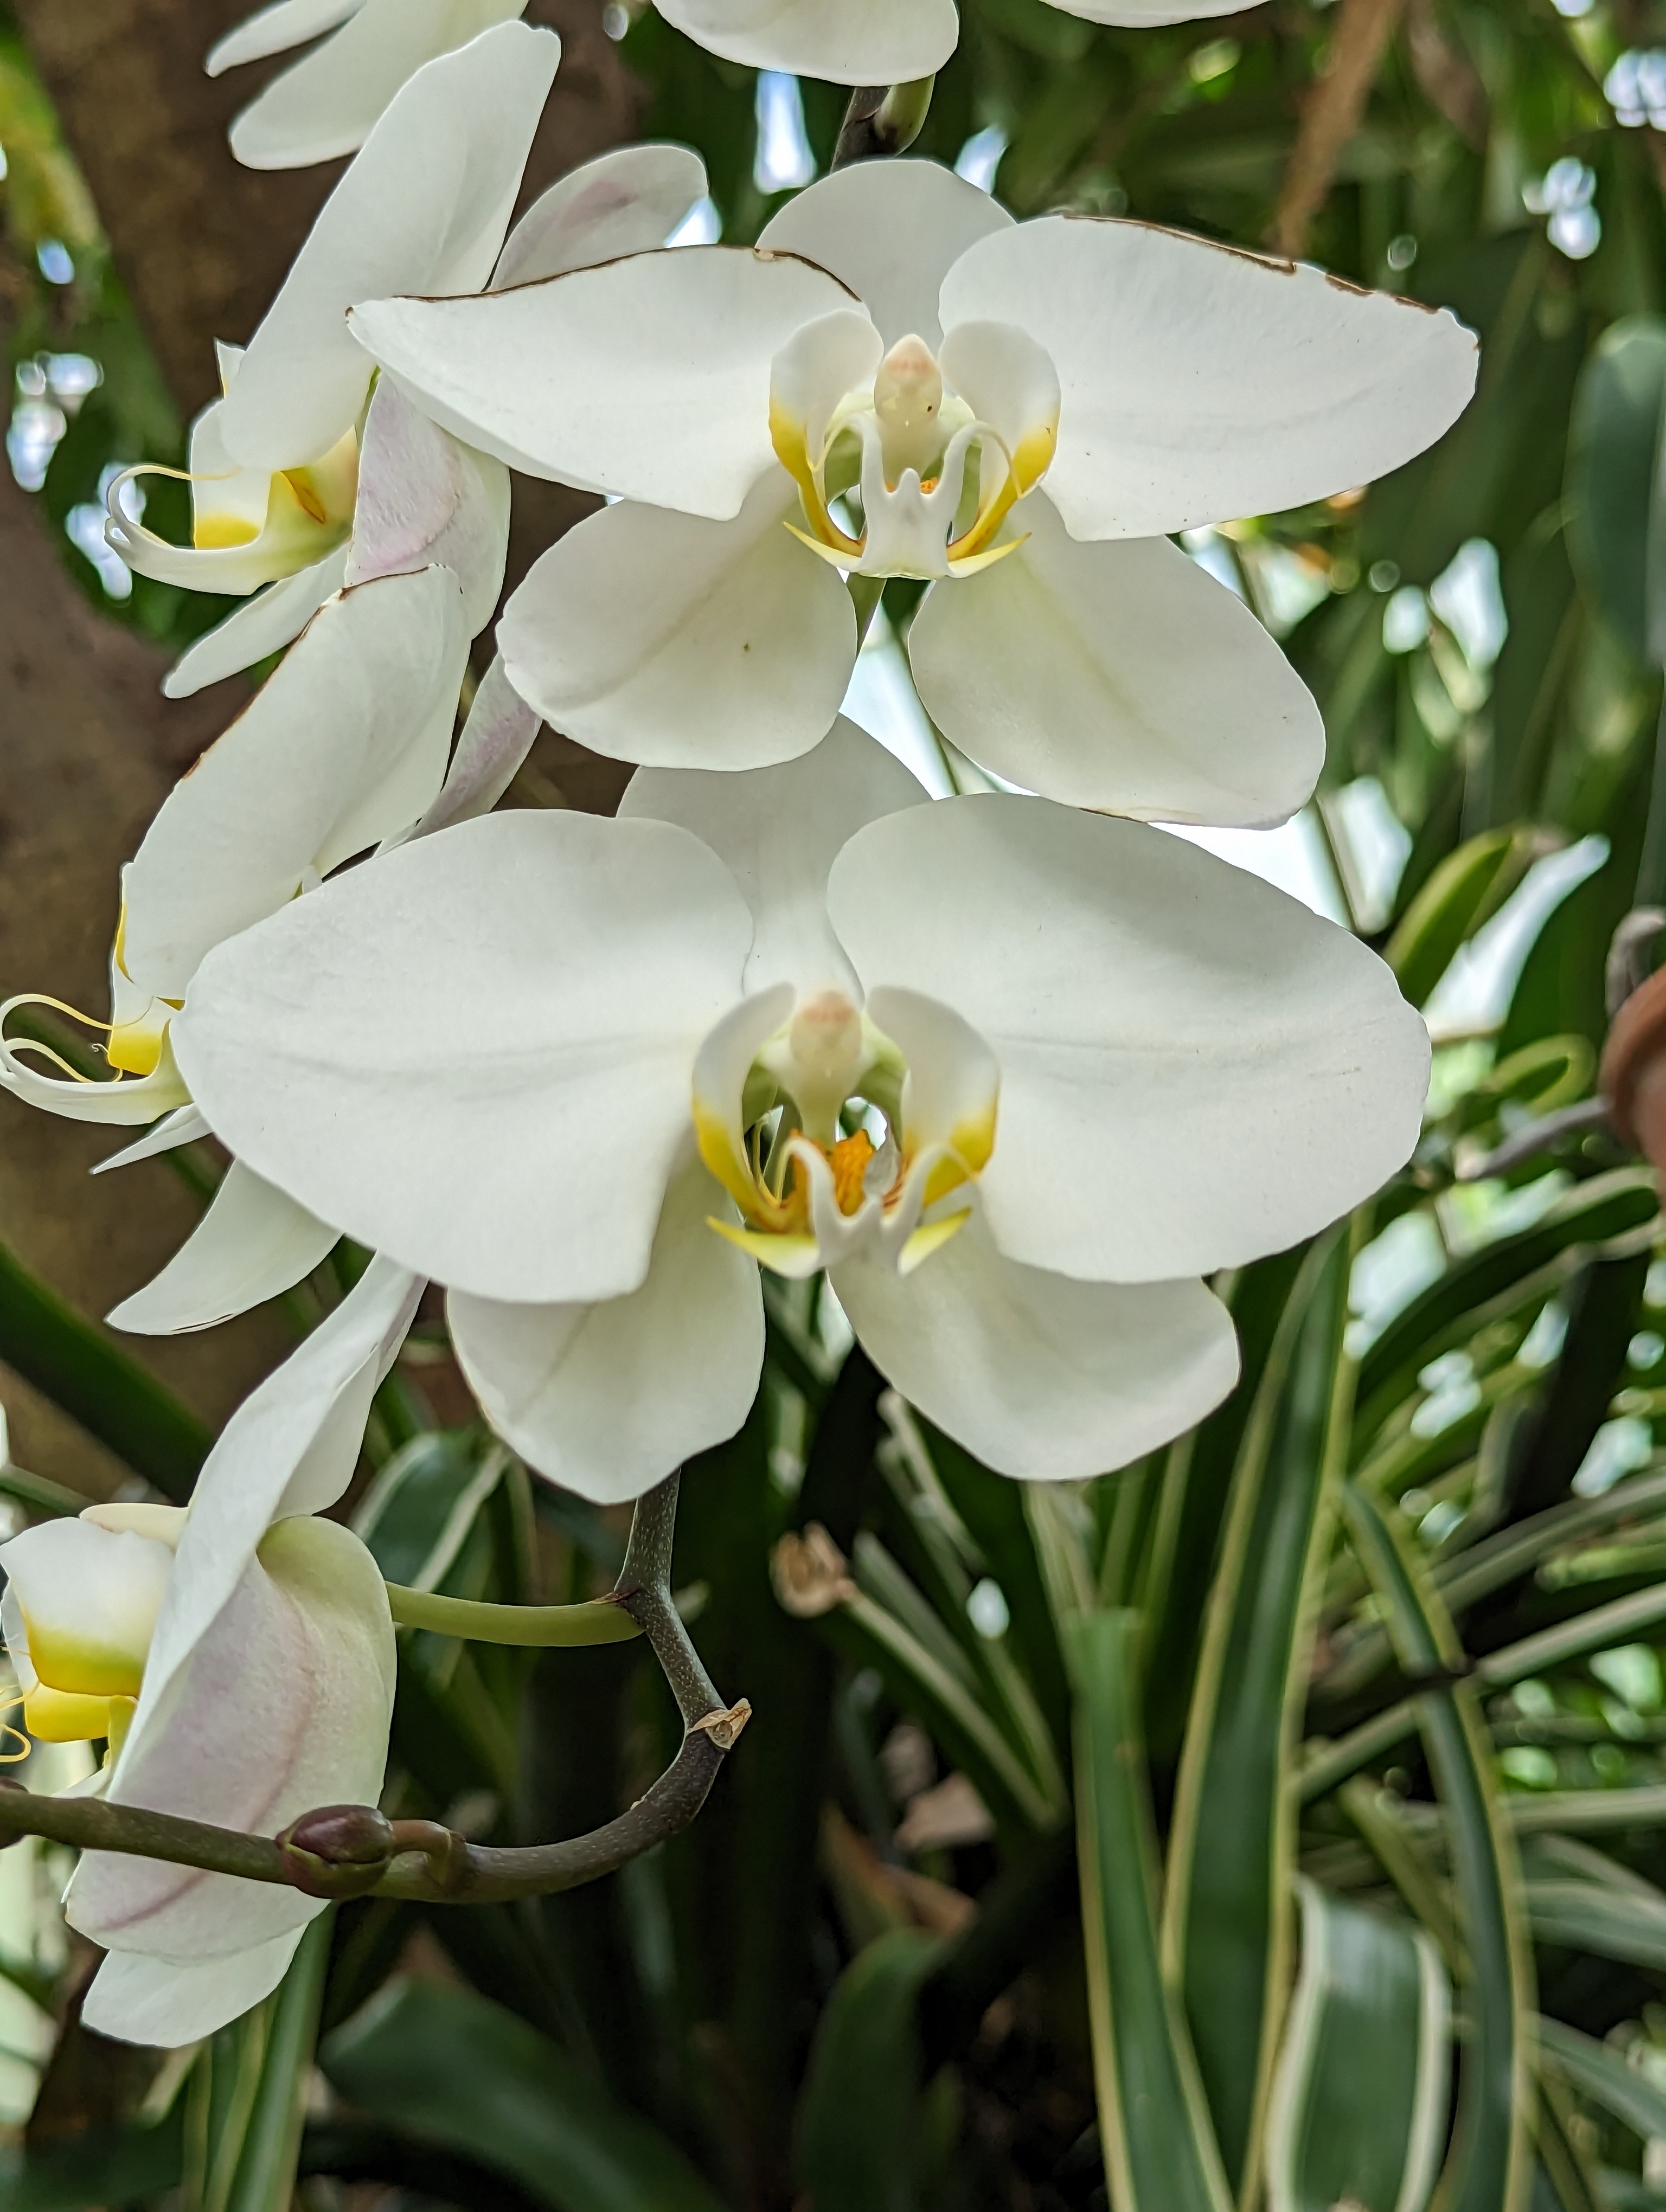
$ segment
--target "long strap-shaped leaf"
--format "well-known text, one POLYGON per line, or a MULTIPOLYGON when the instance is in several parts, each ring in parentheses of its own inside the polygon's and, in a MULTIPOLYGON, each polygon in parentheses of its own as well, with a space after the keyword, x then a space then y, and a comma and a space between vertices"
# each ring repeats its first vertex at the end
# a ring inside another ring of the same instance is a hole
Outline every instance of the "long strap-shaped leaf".
POLYGON ((1293 1856, 1291 1778, 1307 1671, 1328 1477, 1333 1488, 1347 1437, 1353 1368, 1342 1353, 1350 1263, 1349 1236, 1338 1229, 1313 1244, 1295 1280, 1237 1458, 1221 1559, 1205 1615, 1203 1648, 1183 1753, 1169 1850, 1163 1942, 1164 1976, 1183 1996, 1223 2159, 1243 2199, 1257 2193, 1259 2139, 1290 1974, 1293 1856))
POLYGON ((1513 1841, 1496 1798, 1491 1759, 1473 1688, 1454 1676, 1463 1658, 1449 1617, 1378 1500, 1350 1484, 1343 1500, 1356 1548, 1385 1609, 1399 1663, 1410 1677, 1441 1677, 1415 1699, 1418 1721, 1448 1825, 1451 1861, 1469 1970, 1465 2001, 1471 2029, 1462 2067, 1457 2133, 1436 2200, 1439 2212, 1522 2212, 1530 2189, 1530 2028, 1532 1974, 1513 1841))
POLYGON ((1083 1927, 1100 2130, 1114 2212, 1230 2212, 1231 2201, 1181 2006, 1160 1972, 1155 1914, 1157 1856, 1140 1727, 1135 1662, 1142 1618, 1130 1611, 1078 1616, 1066 1624, 1065 1639, 1076 1698, 1075 1763, 1083 1927))

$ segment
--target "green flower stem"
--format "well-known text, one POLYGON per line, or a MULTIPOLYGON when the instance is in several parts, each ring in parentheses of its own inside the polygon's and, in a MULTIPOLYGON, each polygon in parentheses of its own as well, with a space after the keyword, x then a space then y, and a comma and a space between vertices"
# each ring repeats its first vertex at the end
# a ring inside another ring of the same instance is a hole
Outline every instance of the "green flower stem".
POLYGON ((643 1632, 618 1600, 611 1597, 593 1602, 562 1606, 522 1606, 471 1601, 388 1583, 386 1591, 394 1623, 468 1641, 530 1648, 570 1647, 605 1644, 633 1639, 643 1632))
POLYGON ((863 86, 854 88, 830 167, 836 170, 861 160, 902 154, 915 142, 925 123, 934 85, 934 76, 891 86, 863 86))
POLYGON ((745 1699, 727 1708, 711 1684, 671 1597, 670 1579, 678 1481, 675 1475, 638 1502, 619 1582, 609 1600, 569 1607, 514 1607, 467 1603, 389 1586, 394 1618, 443 1632, 501 1643, 575 1644, 646 1635, 678 1703, 686 1732, 675 1759, 643 1796, 619 1817, 586 1835, 527 1848, 478 1847, 435 1821, 392 1821, 363 1808, 359 1826, 382 1826, 387 1856, 377 1879, 374 1851, 321 1867, 315 1853, 284 1850, 278 1841, 94 1798, 37 1796, 15 1784, 0 1787, 0 1842, 32 1832, 81 1850, 96 1849, 202 1868, 255 1881, 299 1887, 310 1894, 373 1895, 450 1905, 493 1902, 566 1891, 610 1874, 691 1824, 751 1713, 745 1699))

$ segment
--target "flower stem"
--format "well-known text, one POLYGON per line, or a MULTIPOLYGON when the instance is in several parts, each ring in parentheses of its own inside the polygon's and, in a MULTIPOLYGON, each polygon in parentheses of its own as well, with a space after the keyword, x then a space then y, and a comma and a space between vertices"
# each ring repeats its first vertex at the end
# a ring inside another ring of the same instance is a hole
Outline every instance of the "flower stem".
POLYGON ((925 123, 934 85, 934 76, 894 85, 857 87, 853 90, 830 167, 836 170, 859 161, 903 153, 915 142, 925 123))
POLYGON ((468 1641, 524 1647, 575 1647, 633 1640, 642 1630, 617 1600, 611 1597, 588 1603, 559 1606, 508 1605, 465 1600, 389 1583, 386 1589, 394 1623, 468 1641))

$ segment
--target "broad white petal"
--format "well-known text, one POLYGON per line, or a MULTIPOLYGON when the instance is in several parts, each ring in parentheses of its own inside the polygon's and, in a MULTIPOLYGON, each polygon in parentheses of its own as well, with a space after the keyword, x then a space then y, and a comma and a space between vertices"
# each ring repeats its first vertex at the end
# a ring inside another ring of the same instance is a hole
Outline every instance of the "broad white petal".
POLYGON ((477 688, 441 790, 410 834, 412 837, 427 836, 444 827, 488 813, 503 794, 532 748, 542 722, 537 711, 526 704, 509 683, 501 653, 496 656, 477 688))
POLYGON ((907 649, 920 697, 932 720, 956 745, 994 775, 1063 803, 1148 819, 1261 827, 1283 821, 1307 800, 1324 760, 1324 728, 1317 706, 1274 641, 1246 605, 1165 538, 1082 544, 1069 538, 1043 490, 1021 502, 1012 520, 1022 546, 977 574, 933 584, 909 629, 907 649))
POLYGON ((240 1162, 234 1159, 205 1215, 178 1252, 148 1285, 118 1304, 106 1317, 111 1325, 137 1334, 165 1334, 214 1326, 288 1290, 322 1262, 338 1239, 337 1230, 312 1215, 240 1162))
POLYGON ((469 635, 477 635, 490 618, 502 587, 509 523, 509 482, 502 462, 462 446, 411 406, 392 385, 383 382, 372 397, 362 440, 357 500, 344 579, 350 585, 434 564, 449 568, 462 583, 469 635))
POLYGON ((737 995, 752 929, 745 903, 718 858, 688 832, 657 823, 511 811, 414 842, 329 884, 210 955, 174 1028, 193 1090, 217 1132, 236 1155, 349 1234, 459 1288, 514 1301, 585 1300, 624 1294, 644 1279, 666 1179, 689 1130, 690 1072, 700 1040, 737 995))
POLYGON ((660 14, 702 46, 729 61, 852 85, 904 82, 933 74, 947 61, 955 46, 959 29, 954 0, 656 0, 660 14))
POLYGON ((896 981, 945 1002, 992 1045, 1002 1069, 997 1140, 979 1185, 995 1241, 1009 1257, 1075 1276, 1128 1282, 1206 1273, 1292 1245, 1369 1194, 1408 1157, 1418 1135, 1430 1056, 1427 1033, 1383 963, 1353 937, 1262 882, 1160 830, 1030 799, 993 795, 950 799, 870 824, 847 846, 831 872, 829 903, 835 926, 867 986, 896 981))
POLYGON ((287 1972, 308 1921, 326 1908, 321 1901, 303 1900, 313 1907, 295 1928, 269 1941, 225 1956, 204 1960, 178 1960, 113 1950, 101 1962, 81 2007, 82 2022, 100 2034, 133 2044, 175 2048, 196 2043, 239 2017, 272 1993, 287 1972))
POLYGON ((874 1024, 897 1046, 907 1065, 902 1094, 902 1136, 910 1161, 929 1148, 942 1147, 954 1152, 974 1175, 982 1170, 996 1135, 1000 1066, 988 1044, 965 1019, 943 1003, 903 988, 881 984, 870 991, 866 1010, 874 1024))
POLYGON ((274 3, 260 9, 216 43, 204 60, 205 73, 215 77, 228 70, 303 45, 331 31, 366 3, 364 0, 274 0, 274 3))
POLYGON ((567 173, 534 202, 511 230, 490 281, 493 290, 523 284, 662 246, 708 188, 704 165, 692 149, 675 144, 654 143, 617 148, 567 173))
POLYGON ((145 1159, 213 1134, 206 1119, 194 1104, 185 1104, 164 1115, 142 1136, 97 1164, 91 1172, 97 1175, 145 1159))
POLYGON ((976 1215, 909 1276, 855 1261, 836 1269, 831 1278, 852 1327, 876 1367, 921 1413, 995 1472, 1025 1480, 1082 1480, 1130 1463, 1190 1428, 1227 1395, 1238 1376, 1237 1346, 1228 1312, 1199 1280, 1117 1285, 1075 1281, 1004 1258, 976 1215))
POLYGON ((805 994, 830 984, 854 992, 857 979, 830 922, 825 905, 828 873, 842 846, 867 821, 923 802, 928 795, 909 770, 866 733, 841 716, 817 746, 787 764, 739 774, 644 768, 633 777, 617 809, 621 818, 643 817, 678 823, 701 838, 723 860, 751 909, 756 932, 744 975, 749 994, 782 981, 805 994))
POLYGON ((459 47, 489 27, 523 15, 527 0, 367 0, 330 39, 272 80, 234 120, 228 134, 233 154, 244 166, 267 170, 300 167, 338 157, 357 150, 400 88, 422 64, 459 47))
MULTIPOLYGON (((235 1589, 164 1692, 146 1690, 133 1725, 151 1708, 143 1736, 130 1735, 117 1763, 106 1800, 270 1835, 307 1811, 331 1803, 375 1803, 382 1784, 396 1670, 395 1643, 385 1584, 371 1555, 356 1534, 335 1523, 305 1516, 283 1521, 267 1534, 235 1589)), ((92 1851, 82 1858, 67 1903, 70 1923, 110 1948, 177 1958, 222 1958, 279 1938, 312 1918, 311 1901, 298 1893, 163 1863, 92 1851)), ((183 1541, 175 1578, 186 1571, 183 1541)))
POLYGON ((1066 12, 1100 24, 1150 28, 1184 21, 1216 18, 1243 12, 1253 0, 1183 0, 1183 4, 1176 4, 1176 0, 1048 0, 1048 3, 1066 12))
POLYGON ((169 699, 183 698, 240 672, 291 643, 321 605, 343 586, 350 548, 344 544, 314 564, 267 586, 186 648, 163 679, 161 690, 169 699))
POLYGON ((553 726, 593 750, 617 758, 668 766, 743 769, 793 757, 815 744, 837 711, 855 661, 859 637, 850 594, 840 574, 787 531, 787 516, 798 514, 798 495, 784 471, 772 468, 733 521, 721 522, 624 501, 584 520, 542 556, 507 605, 496 635, 512 684, 553 726))
POLYGON ((398 92, 321 212, 243 358, 221 415, 220 431, 228 451, 246 464, 281 471, 320 456, 357 420, 370 382, 372 366, 349 335, 344 315, 355 301, 400 291, 474 291, 486 281, 502 243, 526 154, 560 55, 555 33, 509 21, 419 70, 398 92))
POLYGON ((1476 339, 1450 312, 1361 290, 1310 265, 1283 263, 1137 222, 1046 216, 976 243, 950 270, 941 297, 944 325, 989 319, 1018 324, 1049 352, 1063 394, 1057 457, 1045 481, 1073 537, 1154 537, 1199 524, 1290 507, 1370 481, 1405 462, 1439 437, 1467 404, 1474 386, 1476 339))
POLYGON ((794 197, 766 225, 758 240, 760 248, 795 252, 830 270, 864 301, 887 347, 908 334, 918 335, 935 351, 942 338, 938 296, 951 268, 978 240, 1013 228, 1013 218, 991 197, 933 161, 904 159, 858 163, 834 173, 794 197))
POLYGON ((712 246, 644 253, 475 299, 378 298, 365 286, 350 322, 362 347, 426 413, 458 436, 521 470, 580 487, 725 520, 736 515, 757 479, 776 469, 768 425, 770 362, 800 325, 852 303, 844 285, 795 256, 712 246))
POLYGON ((133 981, 162 998, 181 999, 209 947, 287 904, 311 874, 321 874, 416 819, 442 783, 467 646, 460 589, 450 570, 435 568, 359 586, 326 604, 252 703, 168 796, 148 831, 127 876, 123 963, 133 981))
POLYGON ((514 1305, 451 1293, 447 1309, 457 1356, 490 1422, 530 1464, 564 1488, 605 1504, 634 1499, 696 1454, 728 1438, 743 1425, 755 1396, 763 1351, 763 1312, 757 1263, 713 1230, 709 1220, 739 1218, 720 1187, 696 1161, 677 1175, 667 1189, 647 1279, 628 1297, 588 1305, 514 1305))

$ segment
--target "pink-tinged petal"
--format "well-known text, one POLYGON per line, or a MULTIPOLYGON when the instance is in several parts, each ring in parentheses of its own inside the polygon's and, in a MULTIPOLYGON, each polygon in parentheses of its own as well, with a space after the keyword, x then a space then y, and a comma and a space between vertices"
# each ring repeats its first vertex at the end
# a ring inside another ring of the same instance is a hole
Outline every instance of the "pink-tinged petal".
POLYGON ((533 203, 509 234, 491 279, 495 290, 535 281, 663 246, 708 190, 704 165, 691 149, 673 144, 651 143, 617 148, 569 173, 533 203))
POLYGON ((361 444, 357 501, 345 574, 349 586, 432 565, 448 567, 462 585, 469 635, 477 635, 491 617, 502 586, 509 522, 509 483, 502 462, 462 446, 413 408, 392 384, 383 383, 372 398, 361 444))

